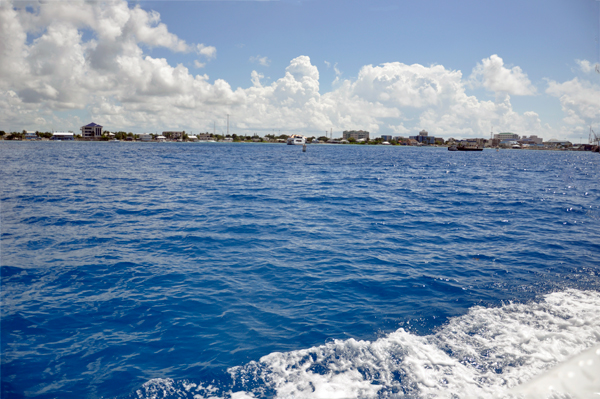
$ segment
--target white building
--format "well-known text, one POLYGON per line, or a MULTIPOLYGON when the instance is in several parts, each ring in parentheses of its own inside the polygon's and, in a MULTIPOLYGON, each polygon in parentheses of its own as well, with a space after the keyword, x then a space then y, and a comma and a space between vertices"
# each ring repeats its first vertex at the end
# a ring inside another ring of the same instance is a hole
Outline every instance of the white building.
POLYGON ((70 132, 54 132, 52 137, 51 140, 60 141, 70 141, 74 140, 74 133, 70 132))
POLYGON ((494 138, 497 139, 501 140, 499 141, 510 140, 519 140, 520 138, 518 134, 507 132, 502 133, 494 134, 494 138))
POLYGON ((369 133, 368 131, 358 130, 360 131, 356 131, 352 130, 354 131, 343 131, 343 139, 348 140, 348 139, 353 138, 356 140, 363 139, 369 140, 369 133))
POLYGON ((35 131, 26 131, 25 136, 25 140, 36 140, 40 139, 37 135, 35 131))
POLYGON ((102 135, 102 128, 103 126, 96 124, 92 122, 92 123, 89 124, 81 127, 80 129, 82 133, 82 137, 85 139, 100 139, 102 135))

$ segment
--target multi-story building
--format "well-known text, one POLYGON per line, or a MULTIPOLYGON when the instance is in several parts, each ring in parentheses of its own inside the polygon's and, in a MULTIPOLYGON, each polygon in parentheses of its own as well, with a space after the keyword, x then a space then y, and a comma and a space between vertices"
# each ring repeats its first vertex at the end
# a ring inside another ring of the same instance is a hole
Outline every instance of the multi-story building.
POLYGON ((501 140, 499 141, 510 140, 517 140, 520 138, 518 134, 507 132, 502 133, 494 134, 494 138, 501 140))
POLYGON ((176 140, 183 139, 184 131, 163 131, 162 134, 164 136, 171 139, 176 140))
POLYGON ((369 139, 369 133, 368 131, 358 130, 360 131, 356 131, 352 130, 354 131, 343 131, 343 139, 350 140, 348 139, 353 138, 356 140, 364 139, 368 141, 369 139))
POLYGON ((409 136, 409 139, 415 140, 419 143, 426 144, 435 144, 436 142, 436 138, 432 136, 428 136, 428 132, 426 130, 422 130, 419 134, 418 136, 409 136))
POLYGON ((102 126, 92 122, 92 123, 89 124, 81 127, 80 129, 82 133, 82 138, 87 139, 100 139, 102 135, 102 126))
POLYGON ((382 140, 385 141, 392 141, 392 136, 390 135, 381 135, 382 140))

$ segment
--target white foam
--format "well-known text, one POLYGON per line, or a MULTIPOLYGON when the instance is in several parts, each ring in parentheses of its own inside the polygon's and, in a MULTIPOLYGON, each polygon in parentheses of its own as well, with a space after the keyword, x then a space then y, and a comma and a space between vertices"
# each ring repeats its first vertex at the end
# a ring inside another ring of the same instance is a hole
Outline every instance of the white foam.
MULTIPOLYGON (((234 383, 227 392, 210 390, 202 386, 186 385, 186 392, 196 398, 217 397, 243 399, 267 397, 286 398, 465 398, 506 398, 517 397, 528 390, 513 390, 519 385, 545 373, 558 364, 600 343, 600 293, 592 291, 567 290, 546 295, 542 300, 525 304, 509 304, 496 308, 473 307, 466 315, 452 319, 435 333, 427 336, 419 336, 401 329, 374 341, 336 340, 321 346, 284 353, 272 353, 255 362, 229 369, 234 383)), ((572 397, 567 384, 562 395, 559 390, 551 391, 545 397, 572 397)), ((591 378, 588 389, 600 391, 600 380, 591 378)), ((173 386, 167 383, 162 392, 167 393, 173 386)))
POLYGON ((401 329, 375 341, 337 340, 322 346, 286 353, 273 353, 247 365, 230 369, 231 376, 239 381, 263 381, 280 398, 357 398, 402 396, 442 398, 465 397, 469 398, 512 397, 510 389, 542 373, 558 363, 600 342, 600 292, 569 290, 546 295, 542 301, 525 304, 510 304, 497 308, 474 307, 465 315, 453 319, 436 333, 428 336, 418 336, 401 329))

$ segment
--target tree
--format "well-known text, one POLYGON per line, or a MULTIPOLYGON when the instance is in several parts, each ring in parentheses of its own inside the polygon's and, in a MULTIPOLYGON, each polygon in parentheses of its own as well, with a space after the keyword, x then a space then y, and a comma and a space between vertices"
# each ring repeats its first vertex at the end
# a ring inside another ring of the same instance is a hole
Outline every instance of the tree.
POLYGON ((0 137, 4 136, 6 134, 5 131, 0 131, 0 137))

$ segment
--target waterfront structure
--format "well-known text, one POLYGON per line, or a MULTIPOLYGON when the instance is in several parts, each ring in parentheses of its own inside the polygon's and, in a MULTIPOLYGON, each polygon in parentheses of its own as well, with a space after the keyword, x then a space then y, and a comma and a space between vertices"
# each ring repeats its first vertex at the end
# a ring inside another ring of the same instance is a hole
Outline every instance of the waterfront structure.
POLYGON ((91 139, 93 140, 100 139, 102 135, 102 128, 104 127, 93 122, 89 124, 81 127, 80 129, 82 133, 82 138, 87 139, 91 139))
POLYGON ((494 138, 497 139, 499 139, 501 142, 507 140, 518 140, 520 139, 519 135, 514 133, 508 132, 504 132, 502 133, 494 134, 494 138))
POLYGON ((142 142, 151 142, 152 140, 152 136, 149 134, 141 134, 139 137, 142 142))
POLYGON ((198 141, 198 137, 197 136, 189 135, 188 137, 188 141, 190 141, 194 142, 198 141))
POLYGON ((526 144, 531 145, 541 145, 543 141, 543 139, 535 135, 531 135, 530 137, 523 136, 519 141, 518 139, 519 144, 524 145, 526 144))
POLYGON ((427 131, 423 129, 417 136, 409 136, 409 139, 417 141, 418 143, 425 144, 435 144, 436 142, 436 138, 432 136, 428 136, 428 132, 427 131))
POLYGON ((26 131, 25 136, 25 140, 36 140, 41 139, 37 136, 36 132, 32 131, 26 131))
POLYGON ((197 136, 200 141, 208 141, 213 140, 213 137, 208 133, 201 133, 197 136))
POLYGON ((343 131, 343 139, 348 140, 353 137, 355 140, 364 139, 368 141, 369 139, 369 133, 370 132, 361 130, 357 131, 354 130, 350 131, 343 131))
POLYGON ((572 147, 572 143, 568 141, 563 141, 555 139, 552 139, 547 142, 544 142, 545 145, 549 147, 561 148, 565 148, 572 147))
POLYGON ((74 134, 71 132, 54 132, 52 137, 51 140, 58 141, 70 141, 74 140, 74 134))
POLYGON ((381 135, 381 139, 384 141, 389 142, 393 140, 392 136, 390 135, 381 135))
POLYGON ((183 139, 184 131, 163 131, 162 134, 162 136, 164 136, 168 138, 176 140, 181 139, 183 139))

